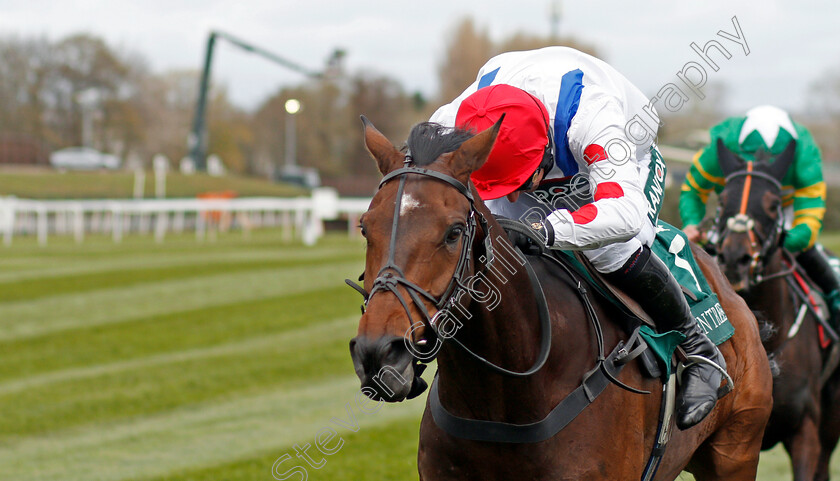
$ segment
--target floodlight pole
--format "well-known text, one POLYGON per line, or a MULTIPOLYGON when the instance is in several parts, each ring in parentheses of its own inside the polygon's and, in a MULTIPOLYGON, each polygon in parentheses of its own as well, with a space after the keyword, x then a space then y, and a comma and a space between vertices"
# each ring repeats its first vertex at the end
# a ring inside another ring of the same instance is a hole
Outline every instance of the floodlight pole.
MULTIPOLYGON (((311 78, 322 78, 325 74, 307 69, 264 49, 254 46, 224 32, 211 31, 207 43, 203 69, 199 84, 199 89, 192 131, 188 137, 188 145, 189 155, 195 164, 196 171, 206 171, 207 134, 206 129, 206 107, 213 53, 217 36, 221 37, 239 48, 262 56, 267 59, 303 74, 311 78)), ((333 56, 338 55, 340 51, 336 51, 333 56)))

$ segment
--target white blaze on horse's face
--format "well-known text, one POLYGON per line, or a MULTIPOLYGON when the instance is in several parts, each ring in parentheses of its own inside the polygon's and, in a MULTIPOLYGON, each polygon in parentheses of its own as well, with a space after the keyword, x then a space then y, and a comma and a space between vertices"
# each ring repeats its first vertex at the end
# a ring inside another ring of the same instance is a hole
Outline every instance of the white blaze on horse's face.
POLYGON ((411 196, 411 194, 405 193, 401 201, 400 211, 399 212, 401 217, 411 210, 417 208, 420 204, 418 200, 411 196))

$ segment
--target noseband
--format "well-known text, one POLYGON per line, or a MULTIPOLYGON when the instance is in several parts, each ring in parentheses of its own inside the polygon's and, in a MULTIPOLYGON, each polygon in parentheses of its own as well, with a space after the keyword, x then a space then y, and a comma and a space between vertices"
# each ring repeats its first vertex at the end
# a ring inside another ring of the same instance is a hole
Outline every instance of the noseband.
MULTIPOLYGON (((475 235, 479 223, 485 235, 484 246, 487 263, 492 262, 493 250, 489 234, 489 227, 485 216, 476 210, 473 194, 465 184, 450 176, 433 170, 421 168, 411 165, 411 156, 406 155, 405 167, 390 172, 379 182, 379 189, 392 180, 398 178, 399 184, 396 196, 387 263, 378 272, 369 293, 359 286, 347 279, 346 283, 364 295, 363 313, 374 294, 385 291, 393 293, 399 301, 407 315, 411 326, 415 325, 409 304, 397 286, 402 285, 422 315, 424 324, 436 332, 436 323, 441 313, 448 307, 454 306, 464 293, 471 289, 463 283, 469 273, 475 235), (410 174, 428 177, 441 181, 453 187, 469 201, 470 205, 465 232, 462 237, 462 246, 453 276, 444 292, 438 298, 406 278, 403 269, 396 264, 395 260, 397 235, 404 188, 410 174), (430 316, 423 297, 438 309, 434 316, 430 316)), ((425 339, 419 342, 411 338, 412 345, 421 347, 425 345, 425 339)))
MULTIPOLYGON (((484 215, 475 208, 475 200, 469 188, 453 177, 436 171, 411 166, 411 157, 407 154, 405 166, 386 175, 379 184, 379 189, 392 179, 399 178, 399 184, 396 196, 389 248, 388 261, 379 271, 370 292, 349 280, 344 281, 364 296, 363 313, 374 294, 385 291, 391 292, 396 296, 407 315, 413 329, 415 325, 408 303, 399 290, 399 284, 404 287, 422 315, 424 324, 442 339, 450 339, 470 356, 497 373, 514 377, 527 377, 541 369, 549 356, 551 344, 551 323, 546 300, 539 281, 529 262, 525 262, 525 269, 528 274, 537 304, 542 332, 539 353, 533 365, 523 372, 509 370, 495 364, 474 352, 453 336, 454 332, 439 331, 443 326, 437 325, 440 315, 451 308, 462 310, 457 304, 464 293, 473 292, 472 288, 464 282, 468 277, 476 232, 479 224, 484 235, 483 244, 484 253, 481 259, 486 267, 492 264, 494 257, 489 225, 484 215), (460 254, 452 279, 440 297, 436 297, 418 285, 406 279, 404 272, 395 262, 396 240, 399 223, 399 216, 405 184, 409 175, 419 175, 433 178, 452 186, 470 202, 470 208, 460 254), (430 316, 421 296, 431 302, 438 311, 430 316)), ((425 345, 425 339, 419 342, 413 339, 406 340, 412 343, 412 353, 415 357, 415 368, 422 363, 431 362, 436 356, 417 357, 414 353, 421 352, 425 345)))
MULTIPOLYGON (((473 290, 463 282, 470 269, 477 226, 481 226, 484 236, 484 257, 479 257, 486 269, 494 258, 488 222, 482 213, 476 210, 474 198, 467 186, 452 177, 442 173, 412 166, 408 155, 405 166, 386 175, 380 183, 380 188, 389 181, 399 177, 387 263, 379 271, 370 292, 348 280, 346 282, 364 296, 363 312, 374 294, 384 291, 392 292, 399 300, 410 321, 412 317, 408 304, 397 287, 402 284, 422 314, 427 326, 437 333, 436 320, 443 311, 455 306, 462 294, 473 290), (470 202, 467 226, 458 262, 452 279, 442 295, 437 297, 405 278, 404 272, 395 262, 396 238, 405 183, 409 175, 422 175, 442 181, 455 188, 470 202), (434 304, 438 311, 434 316, 430 317, 421 296, 434 304)), ((639 341, 639 328, 635 330, 627 342, 620 341, 609 355, 605 355, 603 333, 594 308, 582 283, 565 263, 545 254, 541 254, 562 267, 585 308, 586 315, 593 324, 598 345, 598 354, 595 367, 586 373, 579 387, 557 403, 545 418, 537 422, 521 424, 463 418, 452 414, 442 405, 438 393, 438 378, 433 383, 429 398, 429 404, 434 422, 447 433, 460 438, 491 442, 518 443, 534 443, 550 438, 565 427, 599 396, 610 383, 635 393, 649 393, 626 385, 616 378, 626 364, 640 355, 647 345, 639 341)), ((545 365, 551 350, 551 322, 548 307, 542 287, 530 262, 524 263, 536 301, 542 334, 539 351, 533 365, 524 372, 512 371, 499 366, 472 351, 452 335, 440 335, 445 339, 450 339, 464 351, 485 366, 502 375, 521 378, 533 375, 545 365)), ((417 397, 425 388, 427 384, 419 377, 426 365, 414 356, 415 378, 407 398, 417 397)), ((421 361, 429 362, 431 358, 421 361)))
POLYGON ((779 180, 767 173, 753 170, 753 162, 747 162, 747 168, 732 173, 725 178, 724 185, 728 184, 733 178, 746 177, 745 183, 741 195, 741 203, 739 213, 727 219, 724 225, 719 212, 715 221, 715 229, 717 233, 715 249, 718 254, 722 251, 722 245, 729 233, 747 233, 750 241, 750 255, 752 259, 750 264, 748 284, 754 286, 774 278, 788 274, 784 272, 762 275, 765 268, 764 262, 779 248, 784 228, 784 221, 781 203, 777 209, 777 219, 772 231, 765 237, 755 230, 755 220, 746 211, 751 188, 752 177, 757 177, 770 182, 781 198, 782 185, 779 180))

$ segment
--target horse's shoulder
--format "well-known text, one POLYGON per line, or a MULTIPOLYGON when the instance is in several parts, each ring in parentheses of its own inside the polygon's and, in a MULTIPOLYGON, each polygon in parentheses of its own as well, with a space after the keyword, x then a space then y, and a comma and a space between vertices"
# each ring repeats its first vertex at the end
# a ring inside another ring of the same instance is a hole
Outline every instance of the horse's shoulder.
POLYGON ((707 281, 712 289, 718 296, 725 310, 728 305, 737 304, 738 306, 751 312, 742 297, 736 293, 720 269, 715 259, 696 243, 691 243, 691 250, 707 281))
POLYGON ((717 295, 719 300, 735 330, 734 341, 742 339, 751 344, 760 345, 760 339, 757 322, 752 311, 741 296, 735 292, 731 285, 720 269, 715 259, 695 243, 691 243, 692 252, 706 279, 712 289, 717 295))
POLYGON ((720 284, 729 285, 719 268, 714 258, 710 255, 701 247, 697 244, 692 242, 690 245, 693 256, 703 272, 713 290, 718 293, 720 284))

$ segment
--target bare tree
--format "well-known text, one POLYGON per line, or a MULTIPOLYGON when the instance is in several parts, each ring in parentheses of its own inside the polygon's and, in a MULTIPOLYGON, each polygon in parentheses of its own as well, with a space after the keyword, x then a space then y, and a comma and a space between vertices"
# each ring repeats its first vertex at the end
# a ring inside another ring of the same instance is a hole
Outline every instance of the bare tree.
POLYGON ((60 41, 54 48, 55 63, 48 89, 52 104, 51 109, 53 113, 49 122, 64 143, 79 145, 92 142, 91 138, 86 139, 84 135, 93 135, 93 131, 88 129, 97 129, 97 147, 106 148, 104 134, 110 127, 116 110, 122 109, 118 102, 127 96, 129 88, 128 82, 129 70, 125 63, 108 47, 102 39, 85 34, 77 34, 60 41))
POLYGON ((439 87, 438 102, 447 102, 457 96, 468 86, 475 81, 479 68, 492 56, 508 51, 536 49, 554 45, 565 45, 593 55, 597 55, 595 48, 576 39, 569 37, 554 40, 549 36, 540 36, 522 32, 518 32, 497 42, 491 40, 486 30, 478 27, 470 16, 458 21, 449 37, 442 61, 439 68, 439 87))
POLYGON ((593 46, 571 37, 562 37, 558 39, 554 39, 549 36, 540 36, 521 32, 517 32, 495 45, 494 49, 496 53, 500 53, 510 51, 531 50, 551 46, 564 46, 571 47, 594 56, 598 55, 597 51, 593 46))
POLYGON ((249 171, 248 162, 253 150, 254 136, 251 127, 251 120, 249 114, 230 103, 225 88, 215 87, 210 101, 208 116, 208 129, 209 137, 208 154, 214 154, 220 157, 227 168, 235 173, 244 173, 249 171))
POLYGON ((297 137, 297 155, 300 166, 317 168, 326 177, 357 175, 374 177, 378 174, 365 149, 361 135, 360 115, 367 115, 389 138, 398 139, 406 137, 411 125, 425 118, 425 113, 417 109, 423 106, 417 103, 412 95, 407 94, 399 83, 391 78, 370 72, 361 72, 340 80, 324 80, 296 88, 283 89, 263 104, 254 116, 255 150, 253 170, 268 173, 280 167, 284 161, 286 123, 290 119, 283 106, 290 97, 300 100, 302 107, 295 117, 297 137))
POLYGON ((45 127, 45 113, 49 106, 45 93, 50 77, 54 68, 54 56, 49 42, 44 39, 22 39, 11 37, 0 40, 0 133, 11 133, 27 135, 43 140, 56 140, 45 127))
POLYGON ((383 134, 397 144, 406 138, 411 126, 416 123, 427 118, 424 112, 418 110, 414 97, 406 93, 398 82, 391 78, 370 73, 360 73, 353 80, 353 90, 350 102, 353 139, 347 153, 348 161, 353 172, 376 172, 376 168, 370 160, 362 139, 358 114, 363 114, 371 120, 383 134))
POLYGON ((439 101, 444 102, 454 98, 473 82, 480 67, 491 57, 495 50, 486 29, 479 29, 472 19, 468 17, 458 22, 449 37, 442 61, 439 67, 439 101))

